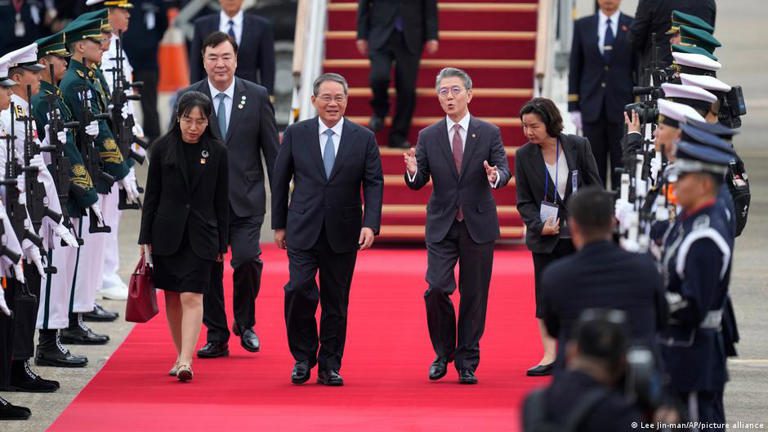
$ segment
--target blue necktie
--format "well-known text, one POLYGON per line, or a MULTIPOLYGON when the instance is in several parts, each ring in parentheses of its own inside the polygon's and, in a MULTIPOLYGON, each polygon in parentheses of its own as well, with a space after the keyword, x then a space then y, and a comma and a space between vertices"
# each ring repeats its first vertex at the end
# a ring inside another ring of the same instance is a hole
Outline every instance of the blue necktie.
POLYGON ((334 165, 335 159, 335 154, 333 137, 334 133, 332 129, 328 129, 323 133, 327 136, 327 140, 324 148, 323 161, 327 180, 329 179, 334 165))
POLYGON ((222 140, 226 140, 228 122, 227 121, 227 116, 225 102, 227 95, 224 93, 219 93, 216 97, 219 101, 217 112, 217 118, 222 140))
POLYGON ((606 63, 610 63, 611 61, 612 51, 615 39, 611 24, 611 20, 609 17, 606 21, 606 29, 603 46, 603 56, 606 63))
POLYGON ((236 38, 234 30, 234 21, 230 19, 228 22, 229 27, 228 31, 228 35, 234 40, 236 41, 236 38))

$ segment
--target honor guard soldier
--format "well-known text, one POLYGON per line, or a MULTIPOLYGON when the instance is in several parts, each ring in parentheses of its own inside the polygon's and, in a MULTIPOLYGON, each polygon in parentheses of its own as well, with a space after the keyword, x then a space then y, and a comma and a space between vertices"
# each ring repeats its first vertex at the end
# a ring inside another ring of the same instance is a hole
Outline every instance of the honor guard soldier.
MULTIPOLYGON (((102 24, 100 19, 90 21, 74 22, 64 29, 69 50, 72 54, 69 67, 61 83, 61 91, 65 103, 81 126, 78 135, 79 145, 86 169, 92 178, 101 203, 115 181, 123 182, 129 170, 118 148, 113 134, 108 125, 108 113, 103 112, 96 87, 96 75, 90 65, 100 62, 102 55, 101 44, 102 34, 101 30, 102 24), (96 119, 97 130, 89 130, 96 119)), ((80 251, 79 261, 89 263, 89 271, 76 272, 73 311, 74 315, 70 320, 70 328, 62 333, 62 340, 69 343, 86 344, 103 344, 108 343, 109 337, 95 334, 82 323, 82 314, 94 310, 96 292, 100 286, 101 278, 100 264, 103 260, 105 234, 109 229, 103 223, 101 212, 94 211, 92 206, 91 218, 81 218, 79 234, 85 242, 80 251)))
POLYGON ((676 195, 682 211, 678 218, 665 235, 661 264, 670 310, 669 326, 658 335, 662 354, 670 379, 670 385, 687 407, 688 420, 724 424, 723 390, 727 380, 726 355, 722 331, 723 308, 727 300, 732 258, 733 242, 732 230, 717 199, 729 162, 733 159, 735 153, 689 141, 680 141, 677 145, 675 166, 677 174, 676 195))
POLYGON ((681 40, 681 27, 684 26, 709 33, 710 35, 714 33, 714 27, 699 17, 676 10, 672 12, 671 21, 671 28, 665 33, 669 38, 670 44, 674 45, 676 44, 680 44, 681 40))

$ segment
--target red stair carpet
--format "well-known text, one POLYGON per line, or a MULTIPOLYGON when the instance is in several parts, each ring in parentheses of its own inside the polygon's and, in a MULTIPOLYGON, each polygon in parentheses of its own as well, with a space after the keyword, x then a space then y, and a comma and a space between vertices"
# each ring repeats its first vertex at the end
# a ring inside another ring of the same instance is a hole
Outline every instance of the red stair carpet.
MULTIPOLYGON (((474 83, 474 98, 470 105, 470 113, 500 126, 510 166, 514 170, 514 150, 525 142, 518 117, 520 106, 532 97, 538 0, 438 0, 440 49, 435 55, 423 54, 417 85, 417 103, 409 138, 411 145, 416 145, 418 131, 444 117, 434 90, 435 77, 441 68, 448 66, 463 68, 472 76, 474 83)), ((326 38, 324 71, 342 73, 348 80, 351 88, 347 116, 361 124, 367 124, 370 117, 369 61, 358 53, 355 47, 357 0, 330 0, 326 38)), ((423 240, 426 201, 432 186, 427 186, 418 194, 405 187, 403 176, 403 150, 386 148, 388 132, 386 128, 376 136, 380 144, 385 180, 382 238, 398 240, 423 240)), ((494 193, 498 205, 503 240, 520 240, 523 235, 523 224, 515 206, 514 178, 507 187, 494 193)), ((391 85, 393 108, 394 104, 394 80, 391 85)))
MULTIPOLYGON (((482 340, 481 363, 477 373, 480 383, 475 386, 459 385, 453 368, 440 382, 429 382, 427 372, 434 355, 429 342, 423 300, 426 253, 422 248, 402 249, 377 248, 359 254, 350 302, 348 338, 342 371, 346 386, 335 389, 315 384, 316 368, 309 383, 296 387, 289 382, 293 362, 287 347, 283 314, 283 286, 287 279, 287 259, 283 251, 267 246, 264 253, 265 271, 257 308, 257 331, 262 341, 262 352, 254 354, 244 351, 235 337, 231 338, 229 358, 194 361, 195 378, 185 385, 166 375, 175 358, 163 311, 149 323, 137 325, 120 348, 50 428, 54 431, 262 431, 518 431, 520 404, 524 394, 547 381, 523 376, 526 368, 539 360, 540 352, 533 305, 533 278, 530 254, 522 249, 496 251, 485 335, 482 340)), ((231 281, 225 289, 231 303, 231 281)))

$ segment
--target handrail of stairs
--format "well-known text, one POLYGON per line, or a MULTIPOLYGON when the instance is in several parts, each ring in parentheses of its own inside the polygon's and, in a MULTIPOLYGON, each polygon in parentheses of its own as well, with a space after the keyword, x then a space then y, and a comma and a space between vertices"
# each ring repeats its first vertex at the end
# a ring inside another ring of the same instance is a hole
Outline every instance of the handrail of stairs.
POLYGON ((324 48, 327 12, 327 0, 299 0, 298 6, 294 44, 294 53, 292 70, 294 79, 294 90, 293 94, 291 122, 308 119, 315 115, 315 110, 310 102, 313 80, 321 73, 324 56, 324 48))
POLYGON ((573 27, 573 16, 576 0, 539 0, 536 45, 536 56, 534 70, 534 77, 535 81, 534 90, 535 96, 555 98, 561 93, 560 89, 563 76, 568 67, 570 44, 573 27))

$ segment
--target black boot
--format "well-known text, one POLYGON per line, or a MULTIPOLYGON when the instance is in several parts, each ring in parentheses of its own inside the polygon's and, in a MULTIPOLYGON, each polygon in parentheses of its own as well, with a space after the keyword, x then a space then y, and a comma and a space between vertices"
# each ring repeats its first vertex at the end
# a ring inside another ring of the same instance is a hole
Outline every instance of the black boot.
POLYGON ((106 310, 100 305, 97 302, 93 310, 82 314, 84 321, 103 322, 113 322, 119 317, 118 313, 106 310))
POLYGON ((10 384, 3 390, 10 391, 28 392, 39 393, 49 393, 57 391, 61 385, 56 381, 43 379, 32 370, 29 365, 28 360, 13 360, 11 368, 10 384))
POLYGON ((97 334, 83 323, 82 313, 75 313, 70 315, 70 320, 69 327, 61 331, 61 342, 65 344, 82 345, 103 345, 109 343, 109 336, 97 334))
POLYGON ((10 403, 1 397, 0 398, 0 420, 27 420, 30 416, 32 412, 28 408, 14 405, 10 403))
POLYGON ((83 356, 77 356, 70 353, 69 350, 62 346, 60 342, 57 330, 40 330, 39 342, 36 353, 35 364, 39 366, 70 367, 85 367, 89 360, 83 356))

